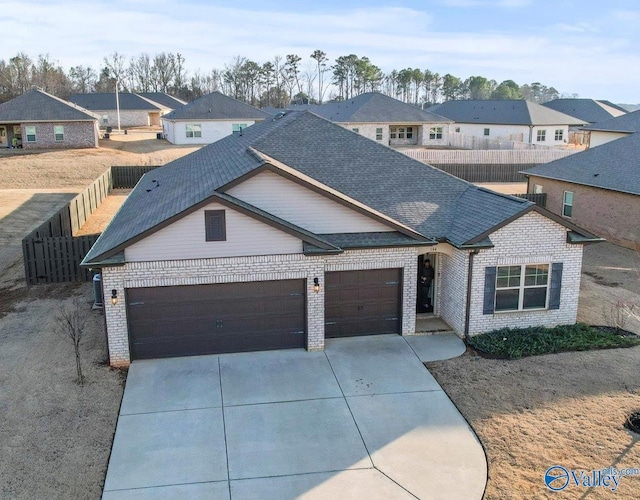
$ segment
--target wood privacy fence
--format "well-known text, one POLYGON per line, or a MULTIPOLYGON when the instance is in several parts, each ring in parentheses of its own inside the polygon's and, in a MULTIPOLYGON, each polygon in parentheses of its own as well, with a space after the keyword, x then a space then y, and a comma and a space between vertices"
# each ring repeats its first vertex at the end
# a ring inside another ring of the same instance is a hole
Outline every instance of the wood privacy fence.
POLYGON ((106 171, 48 220, 36 228, 22 240, 23 255, 26 281, 28 285, 51 283, 90 281, 94 273, 85 268, 80 268, 80 263, 100 235, 73 236, 87 219, 100 205, 114 188, 132 188, 146 172, 158 167, 145 166, 117 167, 110 168, 106 171))
POLYGON ((478 150, 474 151, 460 150, 434 150, 403 148, 398 150, 406 155, 470 182, 526 182, 526 176, 520 172, 539 164, 545 163, 568 156, 576 152, 575 150, 528 150, 524 151, 510 150, 478 150))
POLYGON ((514 196, 528 200, 533 202, 543 207, 546 207, 547 193, 528 193, 524 194, 515 194, 514 196))

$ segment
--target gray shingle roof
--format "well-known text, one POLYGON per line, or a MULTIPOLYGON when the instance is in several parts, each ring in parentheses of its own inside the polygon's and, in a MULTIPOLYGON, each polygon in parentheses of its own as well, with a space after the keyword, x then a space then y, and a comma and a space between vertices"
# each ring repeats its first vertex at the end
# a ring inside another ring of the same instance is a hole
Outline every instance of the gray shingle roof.
POLYGON ((136 94, 150 100, 167 108, 172 109, 176 109, 181 107, 185 105, 186 103, 179 99, 165 93, 161 92, 140 92, 136 94))
POLYGON ((590 99, 579 99, 557 99, 542 104, 546 107, 574 117, 589 123, 594 123, 606 120, 613 117, 626 113, 618 107, 607 101, 602 101, 590 99))
POLYGON ((527 100, 452 100, 428 108, 428 111, 440 114, 456 122, 461 123, 494 124, 535 126, 540 125, 585 125, 584 121, 527 100))
POLYGON ((171 120, 231 120, 235 119, 262 120, 273 117, 272 115, 252 106, 218 92, 213 92, 165 115, 162 119, 171 120))
POLYGON ((640 131, 640 110, 637 110, 618 117, 612 118, 584 127, 587 130, 614 132, 619 132, 634 133, 640 131))
POLYGON ((342 101, 313 106, 306 106, 313 112, 333 122, 370 123, 450 123, 452 120, 398 100, 377 92, 370 92, 342 101))
POLYGON ((523 172, 527 175, 532 175, 600 188, 638 195, 640 195, 640 134, 633 134, 567 157, 528 169, 523 172))
POLYGON ((98 118, 88 113, 86 109, 81 109, 69 102, 65 101, 38 89, 32 89, 24 94, 4 103, 0 104, 0 122, 51 121, 93 121, 98 118))
POLYGON ((109 256, 137 237, 152 231, 158 226, 209 202, 215 191, 264 164, 263 160, 251 152, 252 148, 404 224, 427 238, 446 239, 455 245, 461 245, 506 220, 529 210, 532 204, 521 199, 489 192, 345 129, 309 112, 290 112, 280 119, 271 119, 247 128, 242 135, 229 136, 145 175, 86 257, 85 264, 109 256))
MULTIPOLYGON (((70 101, 92 111, 116 110, 116 97, 115 93, 90 93, 86 94, 74 94, 70 97, 70 101)), ((161 108, 132 93, 118 92, 118 102, 120 110, 144 110, 157 111, 161 108)))

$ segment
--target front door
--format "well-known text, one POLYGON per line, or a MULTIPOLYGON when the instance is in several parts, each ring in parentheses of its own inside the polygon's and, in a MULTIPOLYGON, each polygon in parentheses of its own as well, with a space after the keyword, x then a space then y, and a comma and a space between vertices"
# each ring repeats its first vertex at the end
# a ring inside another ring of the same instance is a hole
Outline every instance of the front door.
POLYGON ((437 281, 437 272, 436 268, 437 262, 437 254, 430 254, 418 255, 417 304, 417 313, 436 313, 437 281))
POLYGON ((7 138, 6 127, 2 126, 0 126, 0 147, 7 147, 8 145, 7 138))

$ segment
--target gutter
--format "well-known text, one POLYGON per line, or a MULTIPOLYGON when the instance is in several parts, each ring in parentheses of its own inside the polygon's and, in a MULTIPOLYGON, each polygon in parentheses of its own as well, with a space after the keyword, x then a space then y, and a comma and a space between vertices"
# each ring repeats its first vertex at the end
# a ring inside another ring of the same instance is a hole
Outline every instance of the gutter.
POLYGON ((470 312, 471 300, 471 290, 473 269, 474 257, 479 253, 479 249, 473 249, 469 254, 468 274, 467 285, 466 309, 465 312, 464 338, 468 343, 469 337, 470 312))

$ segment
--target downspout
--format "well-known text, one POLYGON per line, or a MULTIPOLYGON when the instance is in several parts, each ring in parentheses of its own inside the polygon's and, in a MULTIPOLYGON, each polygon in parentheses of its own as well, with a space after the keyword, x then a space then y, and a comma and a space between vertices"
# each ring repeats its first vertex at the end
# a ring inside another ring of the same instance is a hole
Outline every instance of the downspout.
POLYGON ((473 249, 469 254, 468 274, 467 285, 466 307, 465 314, 464 338, 468 343, 469 337, 470 314, 471 298, 471 292, 473 269, 474 257, 479 253, 479 249, 473 249))

